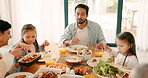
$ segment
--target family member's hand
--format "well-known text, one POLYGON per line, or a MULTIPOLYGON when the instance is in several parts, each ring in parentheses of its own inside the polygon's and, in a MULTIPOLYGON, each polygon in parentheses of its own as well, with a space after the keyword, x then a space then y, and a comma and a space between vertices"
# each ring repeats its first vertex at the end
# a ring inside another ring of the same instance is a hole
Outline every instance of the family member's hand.
POLYGON ((112 49, 108 46, 104 44, 101 42, 95 46, 97 47, 95 48, 99 49, 103 49, 105 51, 112 51, 112 49))
POLYGON ((21 58, 22 56, 22 50, 19 48, 15 48, 9 52, 13 55, 15 56, 13 57, 17 57, 21 58))
POLYGON ((129 75, 127 74, 123 75, 125 76, 121 76, 118 74, 116 74, 117 78, 128 78, 129 75))
POLYGON ((17 46, 26 52, 27 54, 30 49, 30 46, 29 45, 24 43, 21 43, 17 46))
POLYGON ((80 39, 76 38, 72 38, 69 43, 70 44, 75 44, 79 43, 80 39))
POLYGON ((118 74, 116 74, 117 78, 124 78, 118 74))
POLYGON ((101 42, 97 44, 96 47, 98 49, 103 49, 107 46, 101 42))
POLYGON ((49 43, 46 39, 42 45, 42 48, 44 48, 44 47, 49 45, 49 43))

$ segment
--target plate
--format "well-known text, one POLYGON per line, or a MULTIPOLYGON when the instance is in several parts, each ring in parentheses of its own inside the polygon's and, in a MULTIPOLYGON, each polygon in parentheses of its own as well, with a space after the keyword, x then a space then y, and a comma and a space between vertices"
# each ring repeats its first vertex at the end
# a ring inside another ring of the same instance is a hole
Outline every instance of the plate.
POLYGON ((15 78, 17 76, 22 75, 26 75, 26 77, 24 78, 33 78, 33 74, 28 72, 18 72, 20 73, 15 73, 11 74, 4 78, 15 78))
POLYGON ((70 69, 72 70, 73 69, 76 75, 84 75, 89 73, 93 70, 92 69, 90 66, 82 64, 74 66, 73 65, 70 69), (78 69, 78 67, 79 67, 79 68, 78 69), (87 68, 86 69, 86 67, 87 67, 87 68))
POLYGON ((78 52, 79 50, 88 49, 88 47, 83 45, 71 45, 65 49, 71 52, 78 52))
POLYGON ((65 60, 67 64, 72 66, 77 65, 84 59, 80 56, 74 55, 68 55, 70 56, 66 56, 65 59, 65 60))
POLYGON ((41 54, 41 58, 37 61, 40 62, 45 62, 46 58, 50 59, 54 59, 55 57, 55 55, 50 53, 47 53, 47 54, 43 52, 39 53, 41 54))
POLYGON ((67 65, 60 63, 55 63, 53 64, 47 65, 47 67, 52 68, 61 69, 63 73, 64 72, 66 71, 66 68, 68 68, 67 65))
POLYGON ((41 68, 35 73, 33 78, 37 78, 37 76, 43 72, 46 72, 51 71, 58 74, 57 75, 58 77, 61 73, 62 71, 63 70, 59 69, 52 68, 43 67, 41 68))
POLYGON ((26 55, 22 58, 18 60, 18 61, 20 65, 29 66, 33 64, 38 61, 41 57, 41 54, 39 53, 32 52, 26 55), (37 55, 37 57, 34 57, 34 55, 37 55), (25 62, 21 62, 24 60, 25 60, 25 62))
POLYGON ((99 59, 103 59, 101 60, 106 61, 109 59, 107 58, 103 58, 99 57, 101 58, 92 58, 87 61, 87 64, 92 67, 94 67, 97 63, 98 61, 99 63, 99 59), (96 61, 94 63, 93 60, 96 59, 96 61))
POLYGON ((77 75, 69 74, 63 74, 58 78, 84 78, 84 76, 77 75))

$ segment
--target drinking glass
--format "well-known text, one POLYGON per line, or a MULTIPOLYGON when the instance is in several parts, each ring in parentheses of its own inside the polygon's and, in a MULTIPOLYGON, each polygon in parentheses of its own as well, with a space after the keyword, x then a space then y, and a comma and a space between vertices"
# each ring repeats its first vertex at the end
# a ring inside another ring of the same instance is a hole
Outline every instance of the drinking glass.
POLYGON ((95 56, 98 57, 102 57, 103 53, 103 50, 101 49, 95 49, 95 56))

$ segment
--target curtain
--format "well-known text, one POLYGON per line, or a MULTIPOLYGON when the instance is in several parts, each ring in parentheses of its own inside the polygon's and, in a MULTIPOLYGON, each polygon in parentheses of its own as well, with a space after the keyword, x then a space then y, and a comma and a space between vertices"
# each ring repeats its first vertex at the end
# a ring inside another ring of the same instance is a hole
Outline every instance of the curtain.
POLYGON ((11 17, 10 10, 10 1, 8 0, 0 0, 0 18, 4 20, 8 20, 6 21, 11 22, 11 18, 9 17, 11 17))
POLYGON ((3 3, 0 2, 0 5, 4 3, 9 3, 8 6, 9 7, 0 7, 0 11, 2 9, 8 9, 9 12, 6 12, 10 14, 5 14, 3 10, 2 13, 4 13, 0 15, 3 16, 12 15, 7 17, 9 18, 3 19, 7 21, 8 21, 10 17, 11 20, 10 22, 12 25, 12 40, 13 44, 19 41, 21 37, 21 28, 26 24, 32 24, 36 27, 37 31, 37 39, 40 45, 41 44, 45 41, 43 40, 48 40, 49 42, 53 42, 58 43, 59 39, 62 34, 61 32, 65 31, 64 30, 64 8, 63 4, 64 4, 63 0, 0 0, 1 1, 3 1, 3 3))
POLYGON ((137 49, 146 51, 147 49, 148 51, 148 34, 147 36, 148 30, 148 7, 147 3, 148 5, 148 0, 139 0, 139 6, 140 4, 139 11, 139 24, 137 30, 137 41, 136 39, 137 45, 137 49))

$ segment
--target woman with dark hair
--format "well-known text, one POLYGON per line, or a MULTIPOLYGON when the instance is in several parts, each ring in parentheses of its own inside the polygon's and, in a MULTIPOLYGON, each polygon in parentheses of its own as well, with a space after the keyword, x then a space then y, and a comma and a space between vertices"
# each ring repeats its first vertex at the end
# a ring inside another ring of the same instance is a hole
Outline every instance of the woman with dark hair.
MULTIPOLYGON (((0 78, 4 78, 7 72, 13 67, 18 67, 14 64, 13 66, 13 63, 14 57, 21 57, 21 52, 22 52, 20 48, 19 47, 18 45, 17 47, 14 48, 16 49, 9 51, 11 52, 6 55, 7 56, 2 56, 1 52, 0 55, 0 78)), ((0 21, 0 47, 1 47, 8 44, 8 41, 11 37, 10 32, 11 26, 8 22, 1 20, 0 21)))

